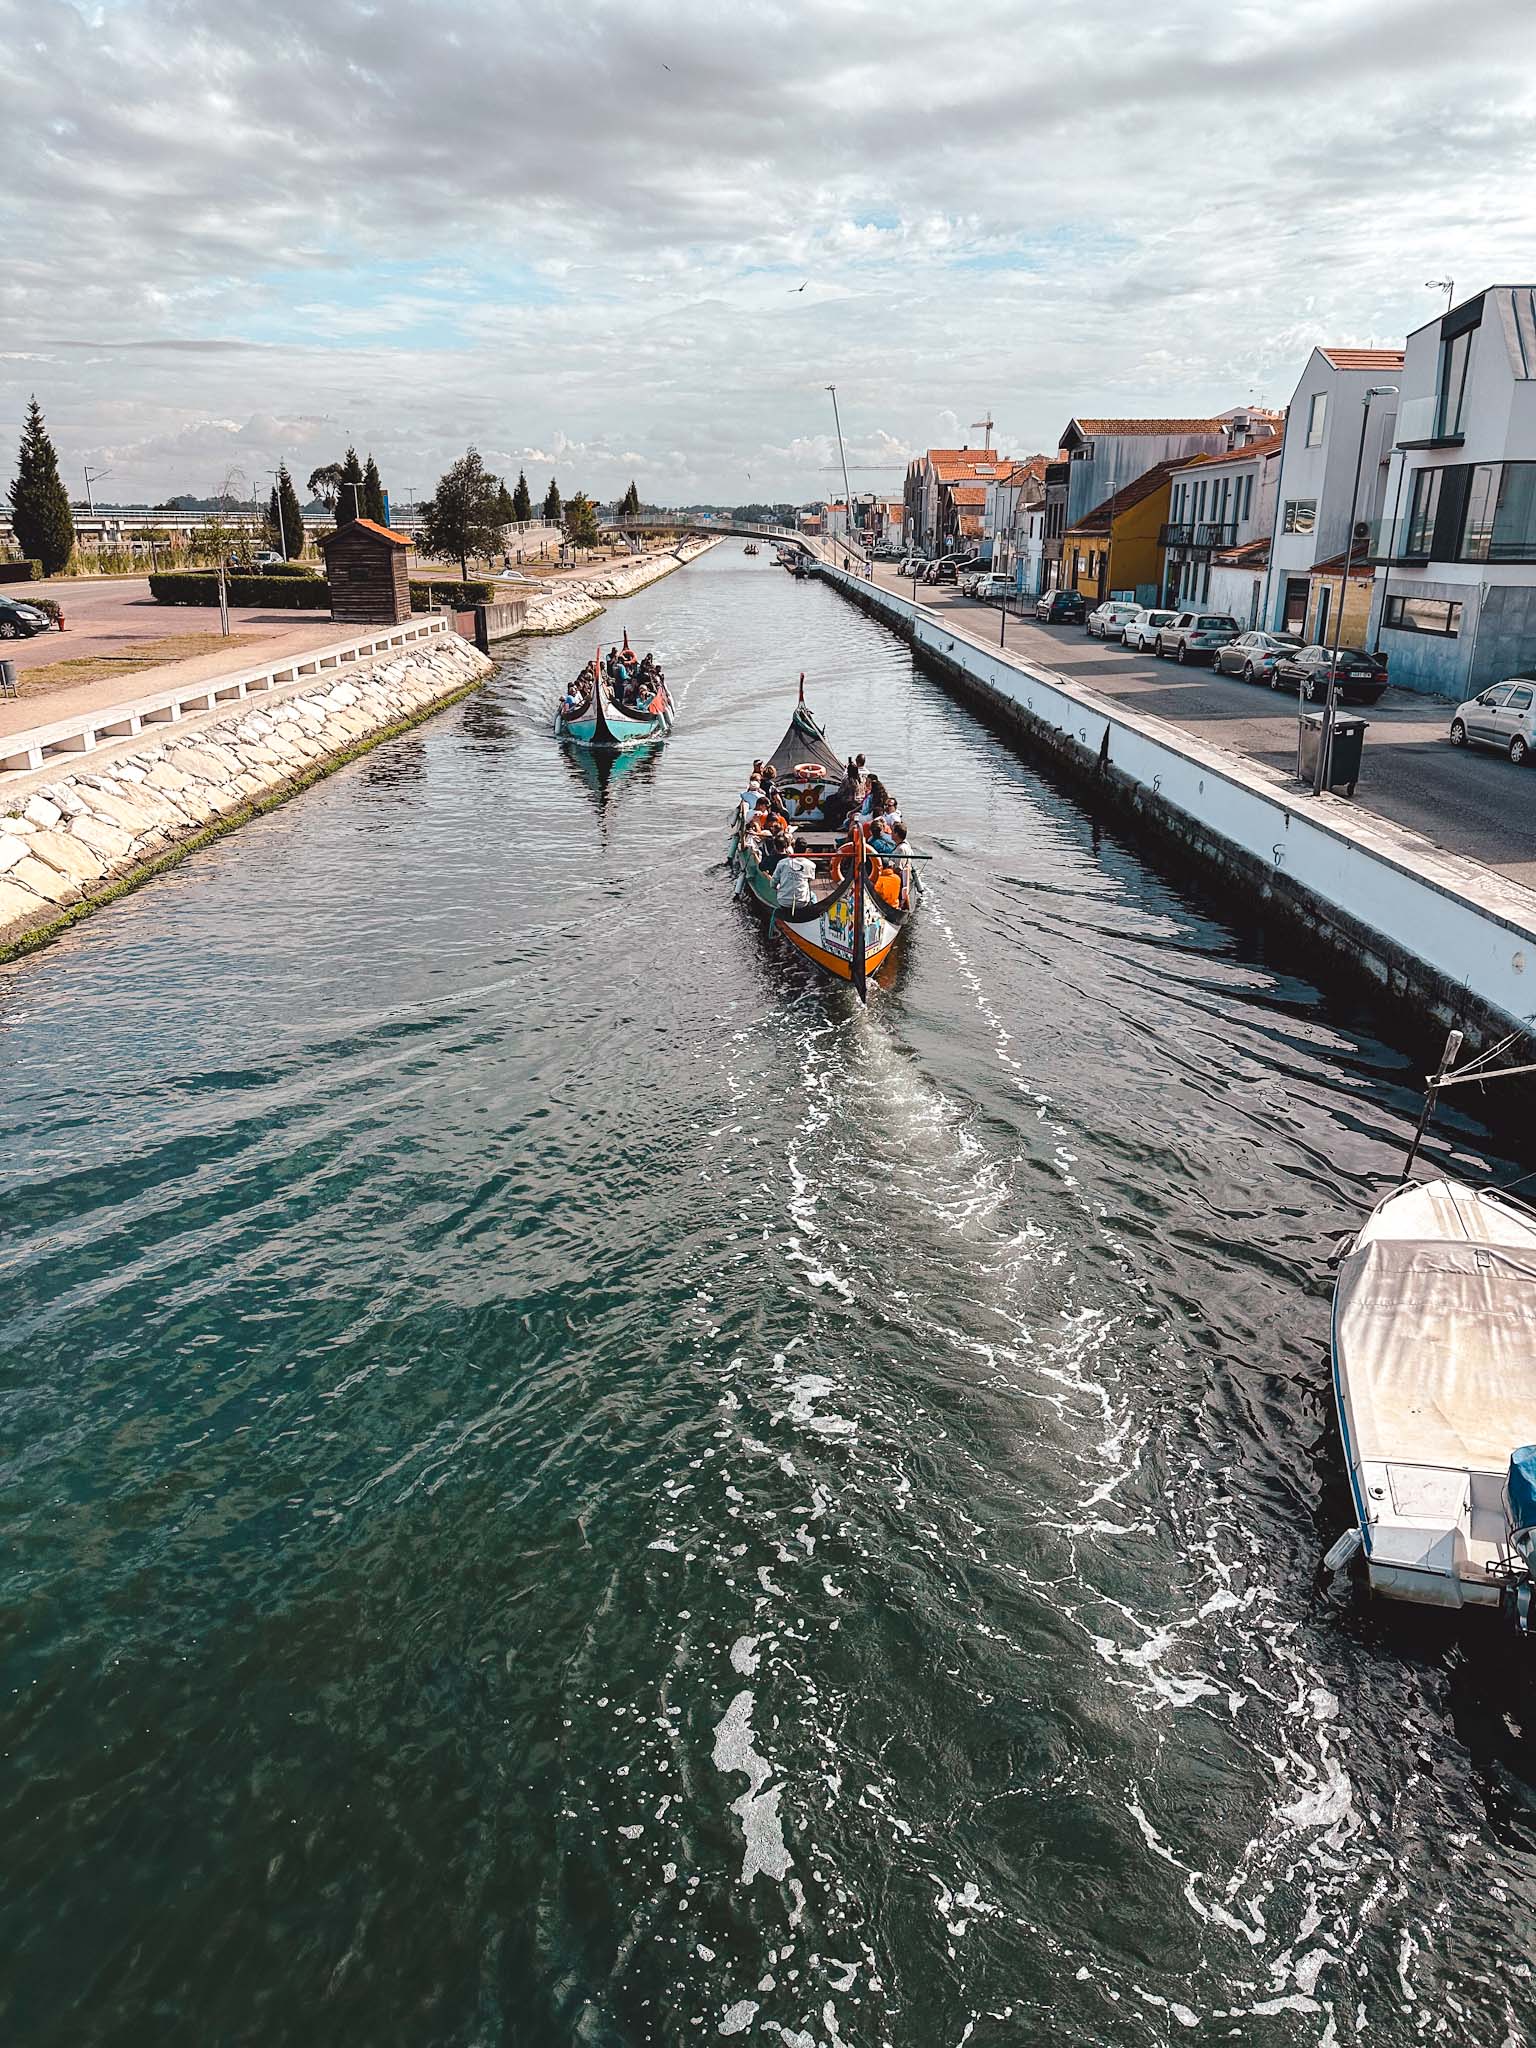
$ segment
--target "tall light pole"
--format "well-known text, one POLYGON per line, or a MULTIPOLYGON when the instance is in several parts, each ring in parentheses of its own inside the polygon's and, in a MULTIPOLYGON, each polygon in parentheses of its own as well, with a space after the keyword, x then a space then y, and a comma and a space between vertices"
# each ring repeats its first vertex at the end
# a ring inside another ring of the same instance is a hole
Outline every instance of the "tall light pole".
POLYGON ((840 459, 845 489, 845 521, 847 536, 851 539, 852 527, 852 513, 851 494, 841 432, 835 385, 830 383, 826 388, 831 395, 834 409, 834 418, 838 441, 840 459))
POLYGON ((1374 386, 1368 388, 1362 399, 1362 420, 1348 518, 1348 533, 1339 600, 1334 619, 1333 645, 1330 657, 1328 686, 1314 772, 1313 794, 1318 796, 1330 783, 1331 756, 1338 695, 1337 666, 1341 642, 1342 624, 1354 551, 1355 519, 1360 479, 1372 400, 1379 396, 1397 394, 1399 386, 1374 386))
POLYGON ((94 483, 115 473, 97 470, 93 472, 87 465, 83 470, 89 515, 94 518, 95 512, 92 488, 94 483))

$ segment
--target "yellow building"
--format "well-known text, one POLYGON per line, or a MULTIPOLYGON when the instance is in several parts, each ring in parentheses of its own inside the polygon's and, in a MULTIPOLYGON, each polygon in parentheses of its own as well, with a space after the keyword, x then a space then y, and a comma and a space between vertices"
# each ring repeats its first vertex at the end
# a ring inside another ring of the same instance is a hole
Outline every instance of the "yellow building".
MULTIPOLYGON (((1309 641, 1332 645, 1345 563, 1342 551, 1327 560, 1316 563, 1310 571, 1308 601, 1304 638, 1309 641)), ((1365 549, 1358 547, 1351 562, 1340 644, 1346 648, 1363 649, 1367 643, 1375 571, 1362 560, 1365 549)))
POLYGON ((1092 606, 1111 597, 1125 597, 1149 605, 1158 603, 1161 584, 1161 535, 1169 516, 1172 470, 1180 464, 1165 462, 1153 467, 1089 512, 1063 535, 1061 586, 1077 590, 1092 606))

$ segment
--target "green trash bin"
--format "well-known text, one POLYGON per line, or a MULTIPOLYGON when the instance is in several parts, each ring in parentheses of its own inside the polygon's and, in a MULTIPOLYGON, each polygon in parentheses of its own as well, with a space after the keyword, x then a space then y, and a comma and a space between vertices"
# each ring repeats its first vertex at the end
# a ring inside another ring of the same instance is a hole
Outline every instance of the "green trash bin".
MULTIPOLYGON (((1364 736, 1368 723, 1365 719, 1336 711, 1334 715, 1331 769, 1328 786, 1353 797, 1360 774, 1364 736)), ((1325 715, 1321 710, 1304 714, 1301 720, 1298 765, 1298 779, 1309 786, 1315 783, 1325 715)))

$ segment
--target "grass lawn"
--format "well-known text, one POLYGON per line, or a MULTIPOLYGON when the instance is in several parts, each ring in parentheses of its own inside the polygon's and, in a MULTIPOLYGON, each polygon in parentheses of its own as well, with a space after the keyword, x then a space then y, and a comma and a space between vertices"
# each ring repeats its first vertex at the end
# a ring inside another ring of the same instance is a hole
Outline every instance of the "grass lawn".
POLYGON ((216 632, 203 634, 181 634, 139 643, 119 654, 99 654, 66 659, 21 671, 16 680, 23 696, 44 694, 222 650, 231 650, 250 643, 262 636, 233 634, 228 636, 216 632))

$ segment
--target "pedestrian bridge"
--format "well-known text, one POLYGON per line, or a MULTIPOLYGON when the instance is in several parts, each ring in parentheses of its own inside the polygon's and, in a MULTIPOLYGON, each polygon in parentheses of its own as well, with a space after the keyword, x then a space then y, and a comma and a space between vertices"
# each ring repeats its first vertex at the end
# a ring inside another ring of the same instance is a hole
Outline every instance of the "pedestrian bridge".
POLYGON ((605 519, 600 522, 603 531, 640 534, 662 532, 712 537, 723 536, 770 542, 775 545, 795 547, 808 554, 820 556, 826 547, 819 538, 776 524, 741 522, 713 519, 691 519, 682 515, 641 514, 605 519))

